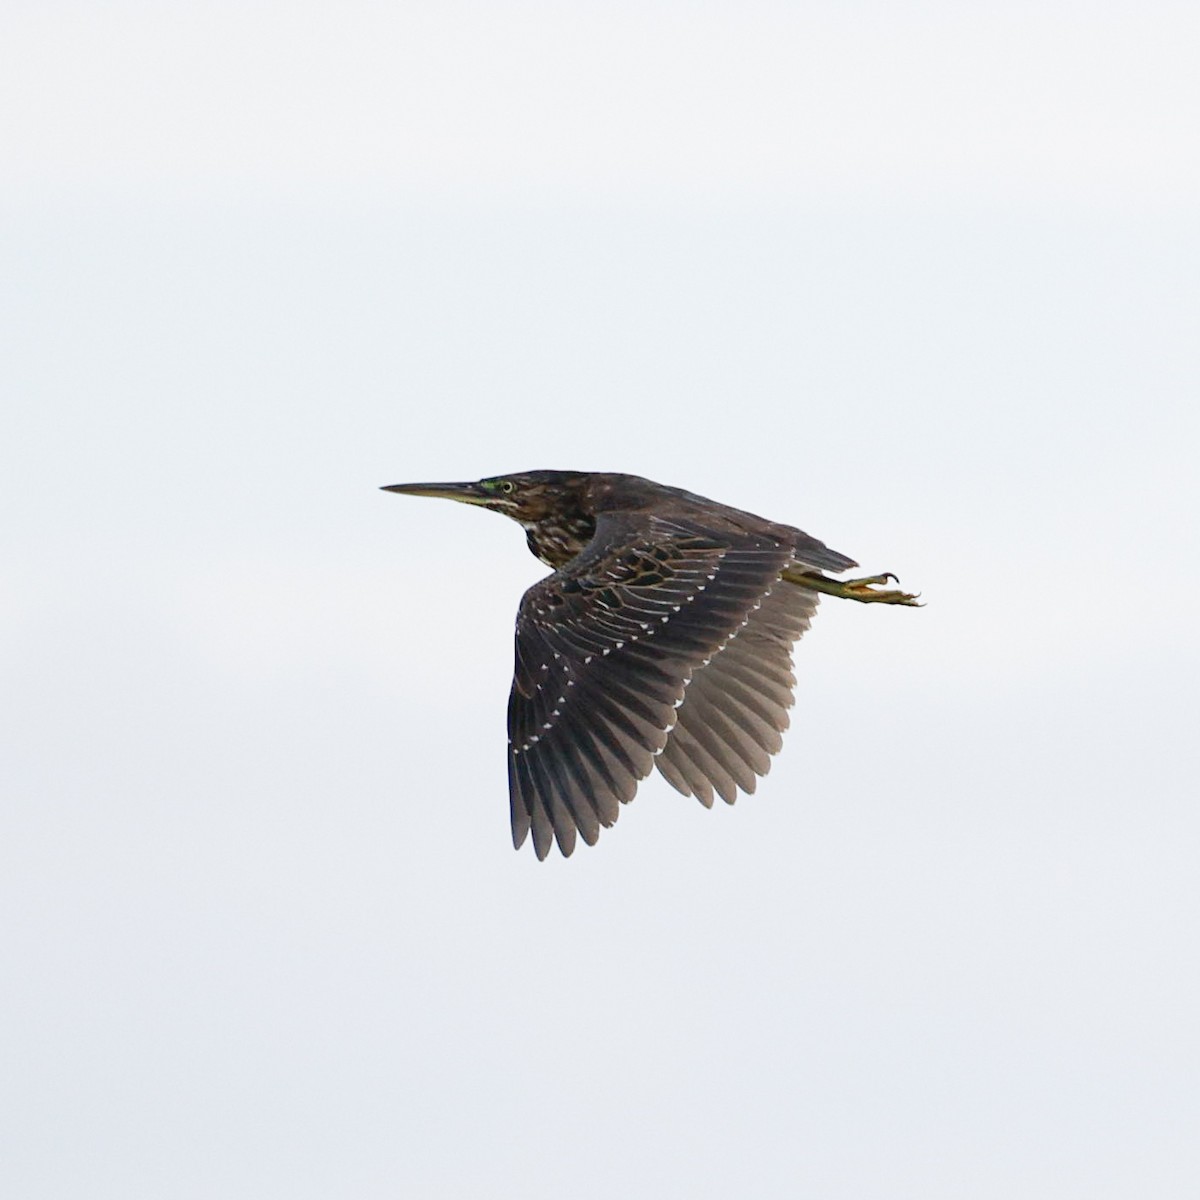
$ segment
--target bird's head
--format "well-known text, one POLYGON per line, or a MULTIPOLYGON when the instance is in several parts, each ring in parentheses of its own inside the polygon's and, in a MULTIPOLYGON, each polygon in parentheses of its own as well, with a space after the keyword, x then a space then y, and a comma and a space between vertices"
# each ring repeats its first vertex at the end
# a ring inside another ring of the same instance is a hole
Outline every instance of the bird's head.
POLYGON ((535 471, 525 473, 491 477, 476 482, 392 485, 382 489, 398 493, 451 499, 499 512, 512 518, 525 528, 527 543, 532 553, 546 564, 558 568, 580 553, 595 532, 596 525, 590 476, 579 472, 535 471))
POLYGON ((381 489, 401 494, 444 498, 490 509, 507 515, 526 527, 538 525, 547 520, 578 512, 585 507, 584 486, 588 477, 581 472, 534 471, 523 473, 490 477, 475 482, 400 484, 387 486, 381 489))

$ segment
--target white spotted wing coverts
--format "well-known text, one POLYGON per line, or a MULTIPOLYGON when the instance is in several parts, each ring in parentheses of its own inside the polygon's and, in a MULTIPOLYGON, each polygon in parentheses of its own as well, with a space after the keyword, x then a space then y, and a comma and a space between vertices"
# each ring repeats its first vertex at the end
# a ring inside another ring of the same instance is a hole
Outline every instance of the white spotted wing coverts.
POLYGON ((739 791, 750 793, 780 747, 792 700, 791 645, 807 629, 817 605, 817 593, 779 579, 787 567, 843 569, 854 563, 796 530, 776 525, 767 533, 713 527, 707 522, 637 511, 601 513, 592 540, 578 557, 526 591, 519 608, 516 632, 515 670, 508 711, 510 804, 514 845, 519 847, 530 833, 539 859, 557 842, 564 856, 573 852, 577 836, 592 845, 654 766, 675 788, 711 806, 714 793, 731 804, 739 791))

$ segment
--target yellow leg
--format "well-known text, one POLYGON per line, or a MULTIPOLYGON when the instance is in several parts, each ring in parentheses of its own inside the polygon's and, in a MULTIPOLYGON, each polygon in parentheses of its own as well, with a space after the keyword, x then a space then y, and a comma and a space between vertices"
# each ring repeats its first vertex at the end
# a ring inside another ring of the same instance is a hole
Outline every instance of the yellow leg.
POLYGON ((921 607, 918 596, 893 589, 883 589, 884 584, 898 581, 895 575, 888 573, 863 578, 844 581, 834 580, 819 572, 805 572, 793 567, 782 571, 782 578, 791 583, 819 592, 864 603, 882 603, 921 607))

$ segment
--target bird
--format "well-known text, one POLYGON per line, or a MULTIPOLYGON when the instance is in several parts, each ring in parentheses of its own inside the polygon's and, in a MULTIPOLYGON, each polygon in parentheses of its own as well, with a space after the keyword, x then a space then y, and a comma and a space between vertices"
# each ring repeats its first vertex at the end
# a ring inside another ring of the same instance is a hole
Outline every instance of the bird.
POLYGON ((798 528, 777 523, 689 492, 630 474, 539 470, 464 482, 392 484, 381 489, 396 494, 449 499, 504 514, 523 526, 530 551, 554 572, 525 591, 516 618, 514 672, 508 704, 508 780, 513 847, 519 850, 531 833, 537 860, 545 860, 554 843, 569 857, 580 839, 592 846, 654 768, 677 790, 711 808, 715 794, 732 805, 740 792, 751 794, 780 748, 793 701, 792 644, 808 630, 822 593, 866 603, 920 606, 918 596, 885 586, 899 581, 890 572, 846 581, 831 578, 859 565, 798 528))

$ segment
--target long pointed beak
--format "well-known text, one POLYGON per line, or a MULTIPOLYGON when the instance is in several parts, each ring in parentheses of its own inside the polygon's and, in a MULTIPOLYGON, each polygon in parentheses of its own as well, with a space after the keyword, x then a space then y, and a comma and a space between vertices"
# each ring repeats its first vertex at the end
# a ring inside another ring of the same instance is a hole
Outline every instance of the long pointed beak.
POLYGON ((387 485, 380 489, 400 494, 449 499, 469 504, 482 505, 495 498, 486 493, 477 482, 456 482, 452 483, 420 483, 387 485))

